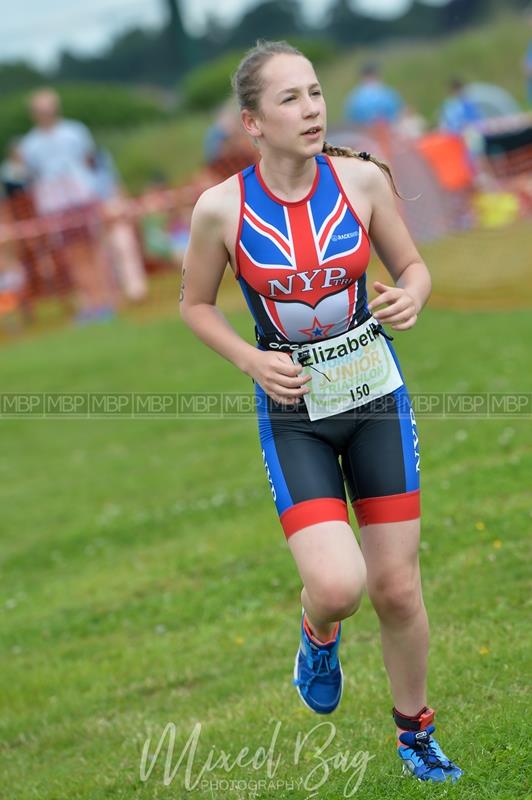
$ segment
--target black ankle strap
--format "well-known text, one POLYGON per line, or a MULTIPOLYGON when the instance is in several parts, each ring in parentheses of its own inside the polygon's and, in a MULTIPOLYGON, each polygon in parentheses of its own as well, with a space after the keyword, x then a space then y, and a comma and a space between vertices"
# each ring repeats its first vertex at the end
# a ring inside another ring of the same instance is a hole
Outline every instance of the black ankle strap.
POLYGON ((435 713, 434 709, 424 706, 417 715, 413 716, 404 715, 393 706, 392 713, 393 717, 397 726, 403 730, 416 731, 424 730, 427 726, 433 722, 435 713))

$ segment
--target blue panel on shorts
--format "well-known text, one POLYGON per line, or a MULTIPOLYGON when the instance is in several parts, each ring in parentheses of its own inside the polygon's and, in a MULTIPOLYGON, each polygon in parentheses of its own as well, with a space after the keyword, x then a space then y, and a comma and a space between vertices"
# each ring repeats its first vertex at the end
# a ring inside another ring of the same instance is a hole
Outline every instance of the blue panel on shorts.
POLYGON ((404 382, 404 378, 395 350, 389 341, 385 339, 403 381, 403 385, 394 391, 397 405, 397 412, 400 424, 405 474, 406 492, 414 491, 420 489, 420 468, 419 441, 416 421, 407 389, 404 382))
POLYGON ((419 441, 416 422, 414 414, 406 387, 403 385, 397 389, 394 393, 397 405, 397 409, 400 425, 403 454, 403 459, 405 474, 405 491, 408 492, 416 490, 420 488, 420 474, 419 467, 420 463, 419 448, 419 441))
POLYGON ((268 411, 268 397, 260 385, 255 383, 258 422, 260 439, 266 471, 275 504, 279 515, 294 504, 287 486, 278 457, 273 433, 268 411))

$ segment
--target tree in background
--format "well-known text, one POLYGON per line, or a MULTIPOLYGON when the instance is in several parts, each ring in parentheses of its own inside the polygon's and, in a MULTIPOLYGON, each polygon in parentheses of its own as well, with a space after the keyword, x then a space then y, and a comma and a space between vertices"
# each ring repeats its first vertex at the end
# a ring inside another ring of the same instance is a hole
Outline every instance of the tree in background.
POLYGON ((168 59, 168 66, 172 68, 176 76, 183 76, 192 61, 191 56, 190 47, 191 41, 184 27, 178 0, 163 0, 167 10, 168 18, 163 35, 166 40, 166 55, 168 59))
POLYGON ((350 7, 348 0, 337 0, 329 11, 328 17, 324 25, 325 30, 332 39, 343 45, 355 41, 360 41, 357 27, 354 23, 354 14, 350 7))
POLYGON ((291 0, 268 0, 246 11, 239 22, 229 31, 225 43, 226 47, 230 49, 245 48, 251 47, 258 38, 271 39, 277 39, 300 35, 304 32, 306 27, 302 18, 299 5, 291 0))
POLYGON ((105 51, 97 56, 89 57, 78 56, 66 51, 61 54, 58 70, 50 77, 54 81, 115 81, 133 83, 150 83, 168 85, 171 81, 171 74, 175 83, 175 72, 169 68, 168 57, 163 46, 163 32, 133 28, 120 33, 105 51))
POLYGON ((12 62, 0 64, 0 93, 5 93, 9 91, 17 91, 31 89, 44 84, 48 81, 48 77, 42 72, 35 67, 30 65, 20 60, 12 62))
MULTIPOLYGON (((443 12, 444 7, 428 5, 414 0, 405 13, 398 17, 390 19, 379 19, 354 11, 349 0, 336 0, 329 12, 326 22, 322 29, 328 37, 346 46, 355 44, 359 44, 363 46, 381 41, 403 39, 430 38, 445 33, 442 28, 443 12)), ((472 5, 476 5, 476 0, 472 0, 472 5)))
POLYGON ((247 10, 232 27, 225 27, 216 16, 208 18, 205 33, 200 37, 192 37, 184 28, 179 0, 152 0, 161 3, 167 17, 159 30, 135 27, 119 33, 104 51, 91 57, 79 56, 67 51, 61 54, 58 68, 43 74, 23 62, 0 67, 0 91, 8 92, 53 81, 115 81, 175 87, 193 67, 216 59, 227 50, 242 50, 254 44, 256 38, 325 37, 343 46, 372 45, 381 41, 403 39, 430 38, 450 33, 499 13, 522 12, 532 0, 452 0, 441 6, 428 5, 421 0, 415 0, 401 17, 390 19, 378 19, 356 12, 348 0, 335 0, 324 22, 317 28, 310 27, 302 16, 302 0, 267 0, 247 10))
POLYGON ((447 33, 451 31, 457 30, 467 25, 479 22, 488 17, 496 8, 496 3, 493 3, 489 0, 450 0, 447 4, 441 7, 441 17, 442 33, 447 33))

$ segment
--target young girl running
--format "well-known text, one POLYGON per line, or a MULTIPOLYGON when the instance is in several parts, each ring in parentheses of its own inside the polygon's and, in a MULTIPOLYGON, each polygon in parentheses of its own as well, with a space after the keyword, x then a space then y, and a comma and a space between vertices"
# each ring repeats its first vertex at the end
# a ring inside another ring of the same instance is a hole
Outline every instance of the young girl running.
POLYGON ((341 621, 357 611, 365 588, 379 618, 384 661, 394 703, 392 714, 397 730, 397 751, 405 771, 424 781, 456 781, 463 772, 445 756, 434 737, 434 710, 427 705, 426 682, 429 629, 422 593, 418 554, 420 527, 418 435, 401 369, 382 323, 399 332, 412 328, 431 291, 430 275, 395 206, 388 167, 369 155, 325 143, 326 108, 319 81, 309 60, 286 42, 261 42, 244 57, 233 79, 243 125, 260 150, 260 162, 203 193, 194 209, 189 247, 184 260, 181 306, 183 320, 203 342, 254 379, 260 439, 265 469, 283 530, 303 583, 301 633, 292 679, 303 702, 316 713, 329 714, 340 702, 343 680, 339 657, 341 621), (228 261, 238 280, 255 323, 257 346, 244 342, 216 308, 217 292, 228 261), (373 283, 377 296, 368 304, 366 271, 370 255, 370 239, 392 278, 392 285, 373 283), (345 485, 360 528, 360 548, 348 521, 345 485))

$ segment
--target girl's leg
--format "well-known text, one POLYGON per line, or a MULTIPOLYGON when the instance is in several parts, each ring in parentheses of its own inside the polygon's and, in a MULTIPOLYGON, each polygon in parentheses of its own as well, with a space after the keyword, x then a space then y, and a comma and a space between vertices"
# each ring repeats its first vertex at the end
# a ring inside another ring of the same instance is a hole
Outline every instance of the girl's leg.
POLYGON ((307 620, 315 636, 322 641, 330 639, 337 622, 351 615, 358 609, 365 586, 366 569, 360 548, 349 524, 342 521, 329 521, 314 524, 299 530, 288 538, 288 544, 294 558, 304 585, 301 594, 301 601, 306 613, 307 620))
MULTIPOLYGON (((269 483, 287 542, 296 563, 303 585, 301 599, 308 623, 315 637, 325 643, 329 640, 337 622, 353 613, 358 608, 365 585, 365 567, 360 548, 348 521, 344 481, 337 454, 337 446, 325 437, 325 425, 317 429, 302 411, 284 409, 268 397, 260 386, 255 384, 260 438, 263 458, 269 483)), ((330 433, 336 433, 334 422, 330 433)))
POLYGON ((370 524, 361 528, 361 544, 367 570, 367 585, 368 595, 379 617, 384 662, 389 678, 395 707, 406 715, 416 715, 426 704, 426 680, 429 643, 429 628, 426 610, 423 602, 418 553, 420 533, 420 518, 412 520, 390 523, 370 524))

